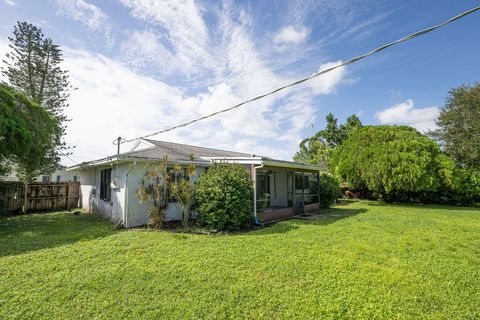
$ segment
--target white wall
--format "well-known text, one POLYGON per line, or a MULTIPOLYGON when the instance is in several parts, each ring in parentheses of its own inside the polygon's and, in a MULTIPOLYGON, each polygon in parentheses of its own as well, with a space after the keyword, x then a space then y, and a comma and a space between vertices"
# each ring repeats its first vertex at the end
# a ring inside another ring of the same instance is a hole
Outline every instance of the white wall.
MULTIPOLYGON (((127 226, 129 228, 147 224, 148 220, 147 212, 148 208, 151 204, 149 203, 140 203, 136 196, 136 191, 145 172, 145 163, 137 163, 130 171, 127 178, 128 192, 127 226)), ((174 202, 170 203, 165 216, 165 221, 170 221, 181 220, 182 214, 180 205, 174 202)), ((196 173, 193 179, 194 181, 198 180, 199 176, 206 169, 203 167, 197 167, 196 173)))
POLYGON ((120 165, 109 165, 93 168, 78 171, 80 183, 81 183, 81 203, 82 207, 90 212, 96 213, 116 224, 123 222, 124 208, 125 176, 125 172, 128 167, 125 163, 120 165), (100 188, 101 170, 112 168, 111 177, 112 181, 111 186, 111 200, 109 201, 100 200, 100 188))

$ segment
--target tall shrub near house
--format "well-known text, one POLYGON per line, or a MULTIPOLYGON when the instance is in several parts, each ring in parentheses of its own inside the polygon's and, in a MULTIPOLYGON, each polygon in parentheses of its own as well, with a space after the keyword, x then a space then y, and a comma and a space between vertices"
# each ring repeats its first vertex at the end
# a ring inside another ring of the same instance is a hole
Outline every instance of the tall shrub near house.
POLYGON ((158 163, 147 164, 145 172, 136 191, 137 197, 141 203, 149 202, 151 204, 148 210, 148 215, 149 219, 148 224, 151 227, 158 228, 162 227, 166 211, 168 207, 168 201, 169 197, 168 193, 171 183, 172 183, 168 168, 168 158, 166 157, 158 163))
POLYGON ((338 198, 342 196, 340 186, 338 180, 332 175, 328 173, 321 173, 319 177, 319 186, 320 206, 323 208, 327 208, 331 205, 335 203, 338 198))
POLYGON ((197 207, 199 215, 199 221, 208 228, 223 230, 237 230, 245 228, 249 226, 253 223, 253 207, 252 203, 253 187, 252 181, 248 173, 241 165, 235 164, 216 164, 211 167, 200 178, 197 185, 196 195, 197 207))
POLYGON ((185 168, 183 168, 179 165, 176 165, 174 169, 177 176, 176 180, 172 182, 170 190, 172 196, 175 200, 179 202, 182 208, 182 223, 184 228, 189 227, 192 214, 192 207, 194 202, 195 190, 195 185, 193 181, 194 176, 196 171, 195 165, 191 164, 185 168))

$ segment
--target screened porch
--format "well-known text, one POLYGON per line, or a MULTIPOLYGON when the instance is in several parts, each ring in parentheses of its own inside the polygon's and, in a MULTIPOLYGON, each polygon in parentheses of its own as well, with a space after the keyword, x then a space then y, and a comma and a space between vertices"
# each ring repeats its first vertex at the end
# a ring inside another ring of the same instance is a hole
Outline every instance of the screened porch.
POLYGON ((256 200, 257 218, 260 223, 269 222, 307 213, 314 212, 319 209, 319 197, 318 182, 319 176, 318 171, 293 168, 271 167, 266 166, 257 170, 256 177, 256 200))

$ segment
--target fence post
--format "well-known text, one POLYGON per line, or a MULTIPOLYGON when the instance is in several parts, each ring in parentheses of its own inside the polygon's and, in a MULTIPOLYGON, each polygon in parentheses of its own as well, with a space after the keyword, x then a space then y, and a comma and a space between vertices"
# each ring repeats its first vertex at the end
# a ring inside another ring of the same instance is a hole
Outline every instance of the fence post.
POLYGON ((25 181, 24 184, 24 199, 23 210, 23 214, 26 214, 28 209, 28 181, 25 181))
POLYGON ((68 181, 67 183, 66 196, 67 194, 66 203, 66 209, 67 211, 71 208, 69 208, 70 196, 70 183, 72 182, 68 181))

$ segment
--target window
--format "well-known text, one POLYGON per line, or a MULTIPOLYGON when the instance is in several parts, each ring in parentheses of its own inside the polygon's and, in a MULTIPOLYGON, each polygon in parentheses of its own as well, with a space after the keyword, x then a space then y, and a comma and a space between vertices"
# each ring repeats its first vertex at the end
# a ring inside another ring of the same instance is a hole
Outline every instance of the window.
POLYGON ((61 176, 59 175, 56 176, 56 181, 57 183, 61 182, 61 176))
POLYGON ((77 178, 78 179, 76 175, 73 176, 73 181, 76 182, 77 182, 77 178))
POLYGON ((43 176, 42 177, 42 182, 45 182, 43 183, 48 182, 49 182, 49 176, 45 175, 43 176))
POLYGON ((100 194, 100 199, 106 201, 110 201, 111 199, 111 190, 110 186, 111 178, 111 173, 112 169, 105 169, 101 171, 100 194))

